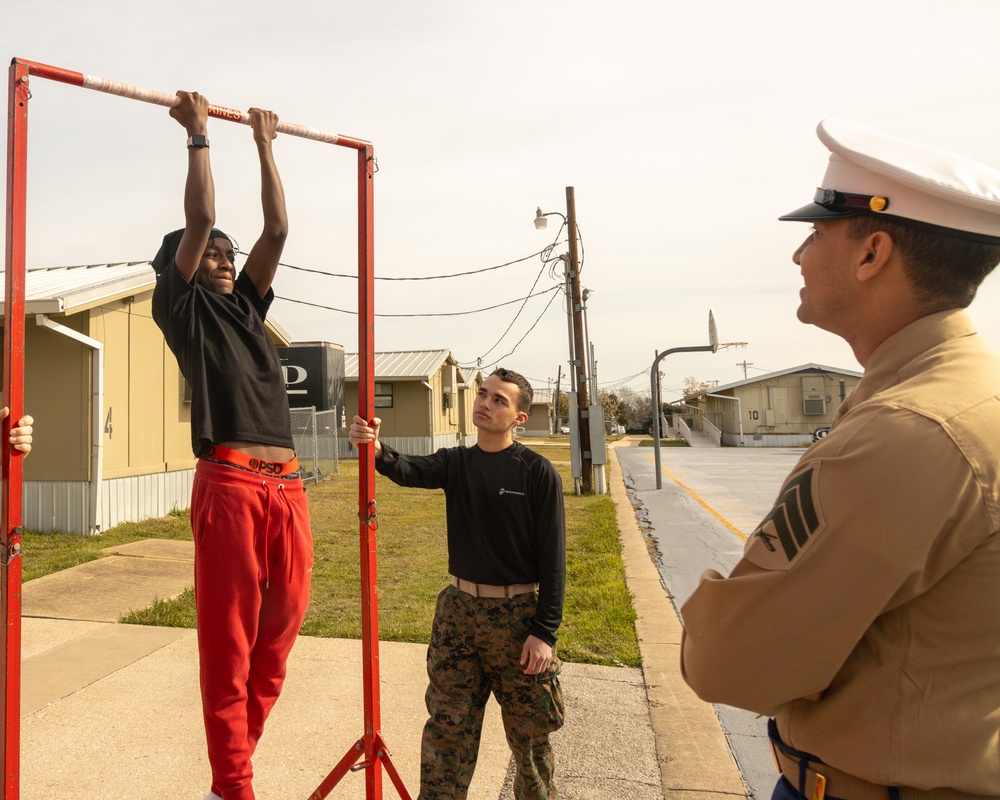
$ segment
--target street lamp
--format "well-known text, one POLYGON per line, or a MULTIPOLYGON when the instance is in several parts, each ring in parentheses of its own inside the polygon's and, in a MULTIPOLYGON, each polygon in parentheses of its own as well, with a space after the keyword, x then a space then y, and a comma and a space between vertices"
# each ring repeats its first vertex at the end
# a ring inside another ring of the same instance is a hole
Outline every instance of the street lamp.
POLYGON ((594 482, 589 413, 589 401, 586 347, 584 340, 582 313, 583 309, 581 291, 574 187, 566 187, 567 214, 563 216, 560 212, 543 212, 539 206, 536 211, 535 227, 540 230, 547 227, 547 216, 554 215, 561 217, 568 228, 569 254, 569 268, 568 273, 571 289, 571 304, 570 313, 573 325, 574 354, 571 359, 571 365, 576 371, 575 379, 578 399, 578 426, 580 446, 582 493, 593 492, 594 482))

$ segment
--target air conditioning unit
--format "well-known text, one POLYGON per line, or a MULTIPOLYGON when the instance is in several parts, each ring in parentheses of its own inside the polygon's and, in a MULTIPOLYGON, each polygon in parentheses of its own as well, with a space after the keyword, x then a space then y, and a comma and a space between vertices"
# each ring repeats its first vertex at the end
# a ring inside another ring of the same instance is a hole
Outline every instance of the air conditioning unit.
POLYGON ((802 381, 803 403, 803 415, 826 415, 826 396, 824 382, 822 376, 803 376, 802 381))

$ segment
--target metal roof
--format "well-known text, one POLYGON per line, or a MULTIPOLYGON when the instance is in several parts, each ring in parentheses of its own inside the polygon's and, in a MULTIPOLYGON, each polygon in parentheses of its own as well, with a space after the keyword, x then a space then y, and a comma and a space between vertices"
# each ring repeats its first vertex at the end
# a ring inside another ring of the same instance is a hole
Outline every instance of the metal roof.
MULTIPOLYGON (((25 271, 25 315, 44 314, 72 314, 110 302, 154 289, 156 277, 149 261, 101 264, 31 269, 25 271)), ((291 342, 288 333, 270 315, 264 323, 278 346, 286 346, 291 342)), ((5 314, 4 299, 0 292, 0 318, 5 314)), ((5 270, 0 268, 0 283, 5 282, 5 270)))
MULTIPOLYGON (((25 273, 25 305, 27 314, 71 314, 110 301, 151 289, 155 284, 155 275, 149 261, 29 269, 25 273)), ((4 304, 0 301, 0 315, 4 309, 4 304)))
POLYGON ((685 399, 696 398, 708 393, 717 393, 721 391, 732 389, 800 372, 815 372, 840 374, 859 378, 863 377, 863 373, 855 371, 823 365, 811 362, 807 364, 770 373, 736 382, 707 389, 691 395, 685 395, 685 399))
POLYGON ((460 368, 459 373, 463 388, 470 388, 476 383, 477 377, 481 382, 483 378, 482 369, 474 368, 468 369, 467 375, 465 369, 460 368))
MULTIPOLYGON (((375 352, 374 357, 374 375, 376 379, 415 380, 426 380, 433 376, 444 363, 457 364, 447 348, 438 350, 426 350, 375 352)), ((345 354, 345 378, 350 379, 358 379, 358 353, 345 354)))

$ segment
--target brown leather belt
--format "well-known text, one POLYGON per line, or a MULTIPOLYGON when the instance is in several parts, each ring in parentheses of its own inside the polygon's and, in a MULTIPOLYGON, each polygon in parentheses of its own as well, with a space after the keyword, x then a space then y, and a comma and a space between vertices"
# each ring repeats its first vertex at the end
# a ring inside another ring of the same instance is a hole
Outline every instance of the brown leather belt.
POLYGON ((505 585, 496 585, 480 584, 452 576, 452 585, 462 591, 474 596, 494 599, 511 597, 536 591, 537 583, 532 583, 505 585))
MULTIPOLYGON (((819 762, 807 761, 805 772, 804 794, 813 800, 887 800, 894 798, 900 800, 999 800, 997 796, 973 794, 946 788, 923 790, 908 787, 893 787, 890 794, 890 787, 869 782, 819 762)), ((772 741, 772 750, 781 772, 794 788, 800 789, 800 759, 782 751, 779 745, 772 741)))

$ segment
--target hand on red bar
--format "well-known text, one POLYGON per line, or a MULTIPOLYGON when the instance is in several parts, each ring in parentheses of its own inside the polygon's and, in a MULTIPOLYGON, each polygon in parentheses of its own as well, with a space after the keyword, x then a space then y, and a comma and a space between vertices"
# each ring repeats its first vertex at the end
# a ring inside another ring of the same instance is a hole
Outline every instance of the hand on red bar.
MULTIPOLYGON (((17 427, 10 429, 9 443, 17 450, 27 455, 30 451, 32 446, 33 418, 29 415, 25 415, 18 420, 17 427)), ((4 407, 0 413, 0 420, 6 419, 11 411, 8 407, 4 407)))

